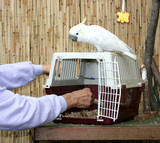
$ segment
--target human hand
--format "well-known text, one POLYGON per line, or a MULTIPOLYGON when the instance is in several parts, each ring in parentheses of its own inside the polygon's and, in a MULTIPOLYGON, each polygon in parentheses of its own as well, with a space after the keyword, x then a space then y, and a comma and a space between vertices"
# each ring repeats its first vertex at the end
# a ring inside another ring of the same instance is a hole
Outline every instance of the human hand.
MULTIPOLYGON (((50 70, 51 66, 52 65, 45 65, 41 66, 43 67, 43 73, 47 75, 49 75, 50 70)), ((61 62, 59 67, 59 71, 58 76, 60 76, 62 67, 62 62, 61 62)), ((58 65, 57 63, 56 68, 55 72, 56 70, 57 72, 58 65)))
POLYGON ((50 70, 51 66, 52 65, 45 65, 41 66, 43 67, 43 73, 47 75, 49 75, 50 70))
POLYGON ((73 107, 78 108, 87 108, 92 104, 94 99, 92 93, 89 88, 83 88, 85 89, 75 91, 71 93, 68 93, 62 96, 65 98, 65 99, 67 103, 67 109, 69 109, 73 107))

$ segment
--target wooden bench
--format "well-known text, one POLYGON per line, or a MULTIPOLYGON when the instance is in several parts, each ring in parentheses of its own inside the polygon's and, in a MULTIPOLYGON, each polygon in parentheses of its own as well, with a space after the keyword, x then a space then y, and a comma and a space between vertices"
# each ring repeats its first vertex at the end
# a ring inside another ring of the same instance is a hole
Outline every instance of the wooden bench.
POLYGON ((160 116, 156 116, 158 117, 148 119, 143 121, 129 121, 112 125, 94 125, 66 124, 62 124, 50 123, 46 125, 39 127, 35 128, 34 133, 34 140, 37 141, 41 141, 41 140, 45 141, 50 140, 54 141, 65 140, 115 140, 160 140, 160 116))

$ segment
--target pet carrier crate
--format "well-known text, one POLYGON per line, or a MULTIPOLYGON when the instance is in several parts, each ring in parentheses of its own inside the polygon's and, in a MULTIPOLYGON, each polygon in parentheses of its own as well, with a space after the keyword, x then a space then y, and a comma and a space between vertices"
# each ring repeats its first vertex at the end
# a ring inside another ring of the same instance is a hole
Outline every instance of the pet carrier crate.
POLYGON ((44 87, 47 94, 55 94, 60 95, 87 87, 91 89, 92 92, 95 96, 95 100, 93 104, 87 109, 71 109, 60 115, 54 122, 69 123, 97 124, 112 124, 115 122, 119 122, 131 119, 138 114, 139 103, 142 89, 143 89, 144 85, 139 72, 137 61, 131 59, 127 56, 110 52, 99 52, 77 53, 74 52, 70 53, 54 53, 49 76, 44 87), (61 75, 60 73, 61 68, 61 75))

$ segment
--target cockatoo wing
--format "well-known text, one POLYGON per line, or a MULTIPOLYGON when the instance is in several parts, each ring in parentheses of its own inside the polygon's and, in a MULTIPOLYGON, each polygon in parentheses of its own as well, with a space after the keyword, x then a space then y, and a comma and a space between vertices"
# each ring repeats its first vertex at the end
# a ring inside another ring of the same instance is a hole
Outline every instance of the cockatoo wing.
POLYGON ((88 43, 89 43, 95 47, 96 47, 98 51, 117 51, 121 52, 135 60, 136 60, 137 57, 136 56, 134 53, 134 51, 121 40, 115 35, 102 27, 101 27, 97 25, 90 25, 92 26, 87 26, 87 30, 86 28, 88 34, 86 36, 85 34, 87 41, 84 41, 88 43), (91 38, 88 38, 89 37, 91 38))
POLYGON ((93 41, 95 44, 96 46, 96 43, 100 43, 101 44, 101 48, 104 50, 109 50, 110 47, 113 51, 119 51, 121 52, 126 51, 134 53, 134 51, 121 40, 115 35, 102 27, 101 27, 97 25, 92 25, 87 28, 91 27, 89 28, 93 29, 94 27, 94 32, 93 30, 91 31, 95 33, 93 34, 97 36, 92 36, 98 38, 93 40, 95 41, 93 41))

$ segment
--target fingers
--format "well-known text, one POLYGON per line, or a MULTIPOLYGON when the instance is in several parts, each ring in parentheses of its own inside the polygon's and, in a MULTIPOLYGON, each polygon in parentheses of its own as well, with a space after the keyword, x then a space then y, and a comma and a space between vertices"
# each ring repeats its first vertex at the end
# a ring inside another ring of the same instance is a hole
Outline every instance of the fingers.
POLYGON ((95 95, 92 95, 92 101, 91 103, 92 105, 95 100, 95 95))
POLYGON ((86 95, 92 96, 92 93, 90 89, 88 88, 84 88, 83 90, 88 94, 86 95))
POLYGON ((62 96, 65 98, 65 99, 67 103, 67 109, 74 107, 77 108, 86 108, 90 107, 90 106, 93 102, 95 97, 93 95, 90 89, 88 88, 83 88, 85 89, 78 90, 71 93, 69 93, 62 96))
POLYGON ((79 97, 78 101, 77 108, 86 108, 90 107, 90 106, 93 102, 94 101, 92 92, 91 91, 89 88, 85 88, 79 91, 80 93, 79 92, 79 97))

